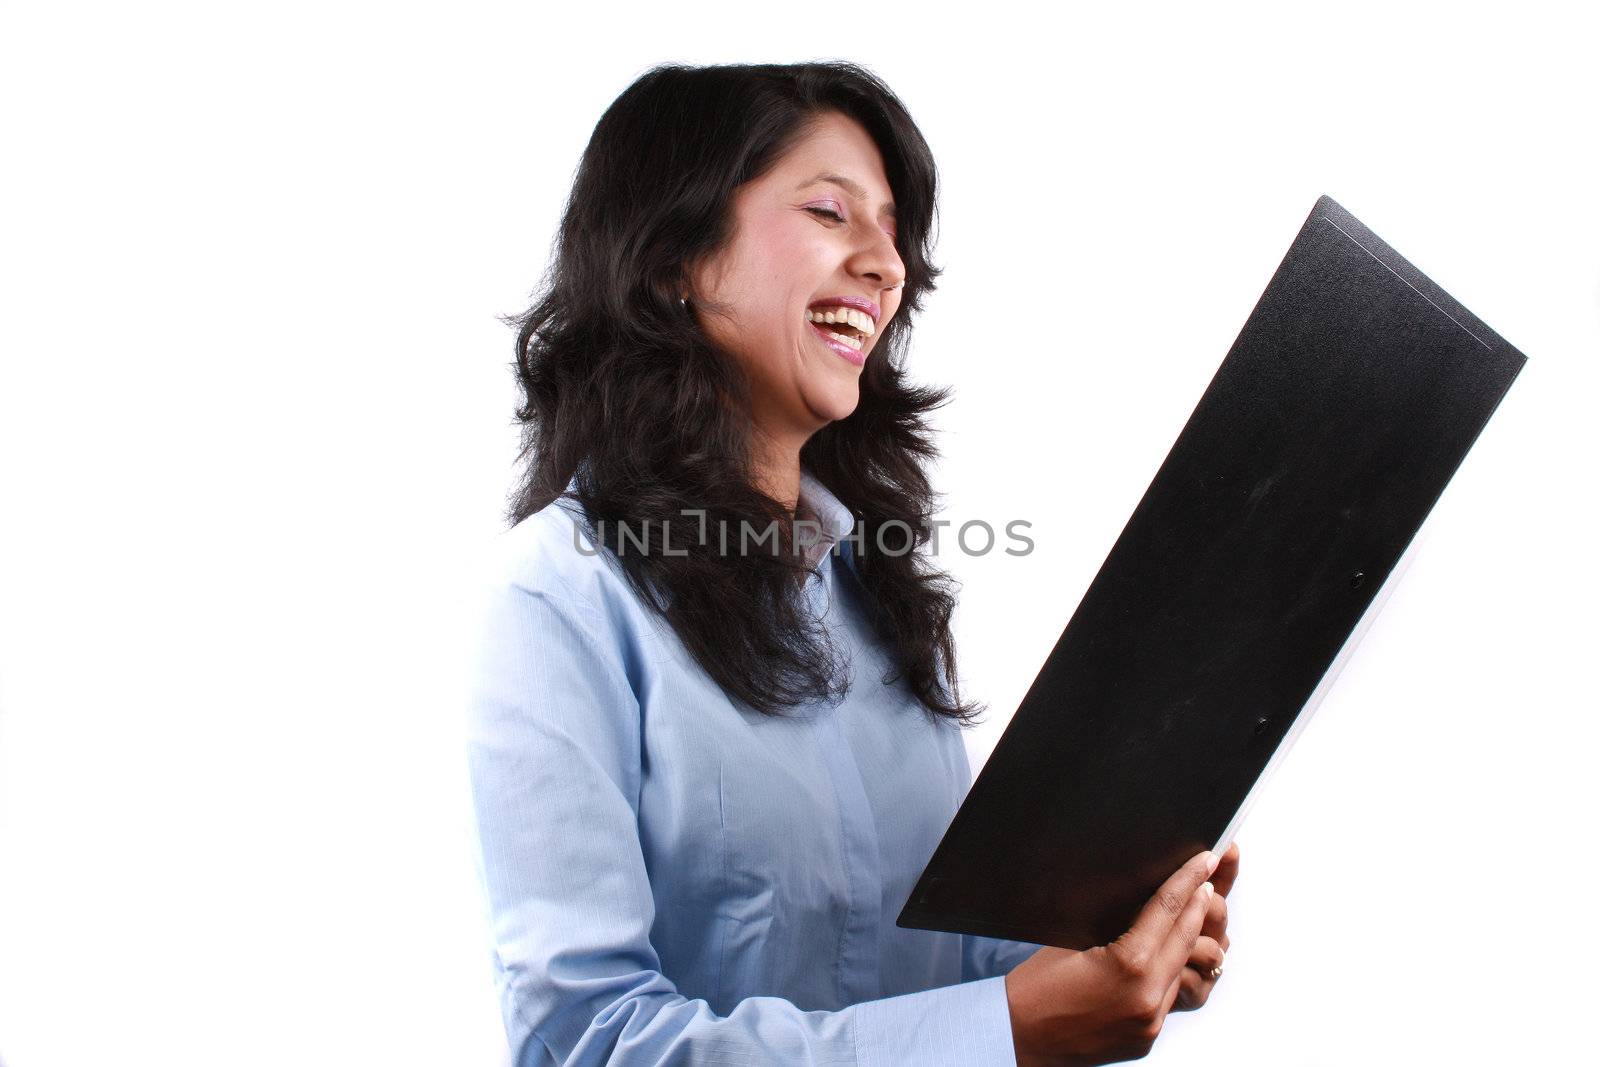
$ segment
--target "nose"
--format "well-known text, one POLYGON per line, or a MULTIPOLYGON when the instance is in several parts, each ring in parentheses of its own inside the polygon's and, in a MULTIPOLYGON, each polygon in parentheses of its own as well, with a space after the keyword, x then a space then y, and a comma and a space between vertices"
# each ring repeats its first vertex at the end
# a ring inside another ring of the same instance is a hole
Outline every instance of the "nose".
POLYGON ((905 268, 896 248, 893 237, 883 230, 874 228, 873 232, 853 254, 850 266, 852 273, 871 280, 878 289, 885 290, 898 288, 905 281, 905 268))

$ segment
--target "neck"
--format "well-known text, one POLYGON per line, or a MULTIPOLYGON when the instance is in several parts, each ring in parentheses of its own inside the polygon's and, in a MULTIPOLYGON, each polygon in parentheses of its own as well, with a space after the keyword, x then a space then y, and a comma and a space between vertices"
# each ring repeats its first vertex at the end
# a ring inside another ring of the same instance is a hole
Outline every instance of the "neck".
POLYGON ((763 435, 756 440, 755 473, 758 488, 791 511, 796 509, 799 493, 801 440, 789 440, 763 435))

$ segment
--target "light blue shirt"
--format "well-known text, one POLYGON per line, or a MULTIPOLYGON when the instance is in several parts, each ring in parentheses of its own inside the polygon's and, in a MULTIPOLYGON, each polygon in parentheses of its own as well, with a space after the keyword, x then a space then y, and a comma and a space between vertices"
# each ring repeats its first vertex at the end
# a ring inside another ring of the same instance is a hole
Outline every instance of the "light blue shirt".
POLYGON ((821 519, 825 538, 805 594, 853 661, 851 692, 837 708, 818 704, 770 718, 730 701, 662 622, 652 615, 562 504, 549 506, 504 534, 492 563, 470 699, 470 768, 501 1009, 518 1064, 1015 1065, 1004 975, 1038 945, 895 926, 895 918, 972 782, 960 729, 946 719, 933 724, 903 682, 882 684, 889 662, 867 623, 849 541, 829 547, 854 528, 850 512, 807 472, 800 497, 821 519))

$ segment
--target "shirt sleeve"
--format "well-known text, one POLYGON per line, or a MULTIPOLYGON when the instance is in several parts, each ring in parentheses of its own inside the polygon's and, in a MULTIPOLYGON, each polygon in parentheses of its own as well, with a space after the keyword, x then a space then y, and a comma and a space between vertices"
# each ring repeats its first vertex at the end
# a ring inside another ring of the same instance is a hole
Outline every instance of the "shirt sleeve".
POLYGON ((963 935, 963 949, 962 981, 986 979, 997 975, 1002 977, 1037 951, 1041 946, 1033 943, 992 938, 975 935, 963 935))
POLYGON ((704 1000, 684 997, 665 974, 649 937, 655 906, 638 834, 641 754, 640 709, 618 641, 606 641, 600 616, 576 597, 504 583, 489 589, 470 690, 468 746, 481 878, 488 900, 494 961, 507 1033, 519 1065, 790 1064, 794 1065, 1016 1065, 1003 975, 855 1004, 838 1011, 804 1010, 782 997, 748 996, 723 1017, 704 1000))

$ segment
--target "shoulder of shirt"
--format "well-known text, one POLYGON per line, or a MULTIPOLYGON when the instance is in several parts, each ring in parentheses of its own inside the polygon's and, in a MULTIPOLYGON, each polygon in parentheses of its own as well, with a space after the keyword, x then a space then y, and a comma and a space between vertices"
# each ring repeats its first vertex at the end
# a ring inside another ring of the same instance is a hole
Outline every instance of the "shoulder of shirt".
POLYGON ((492 540, 483 577, 492 586, 515 587, 594 617, 606 618, 636 599, 612 560, 595 545, 583 520, 581 507, 573 500, 560 498, 525 518, 492 540))

